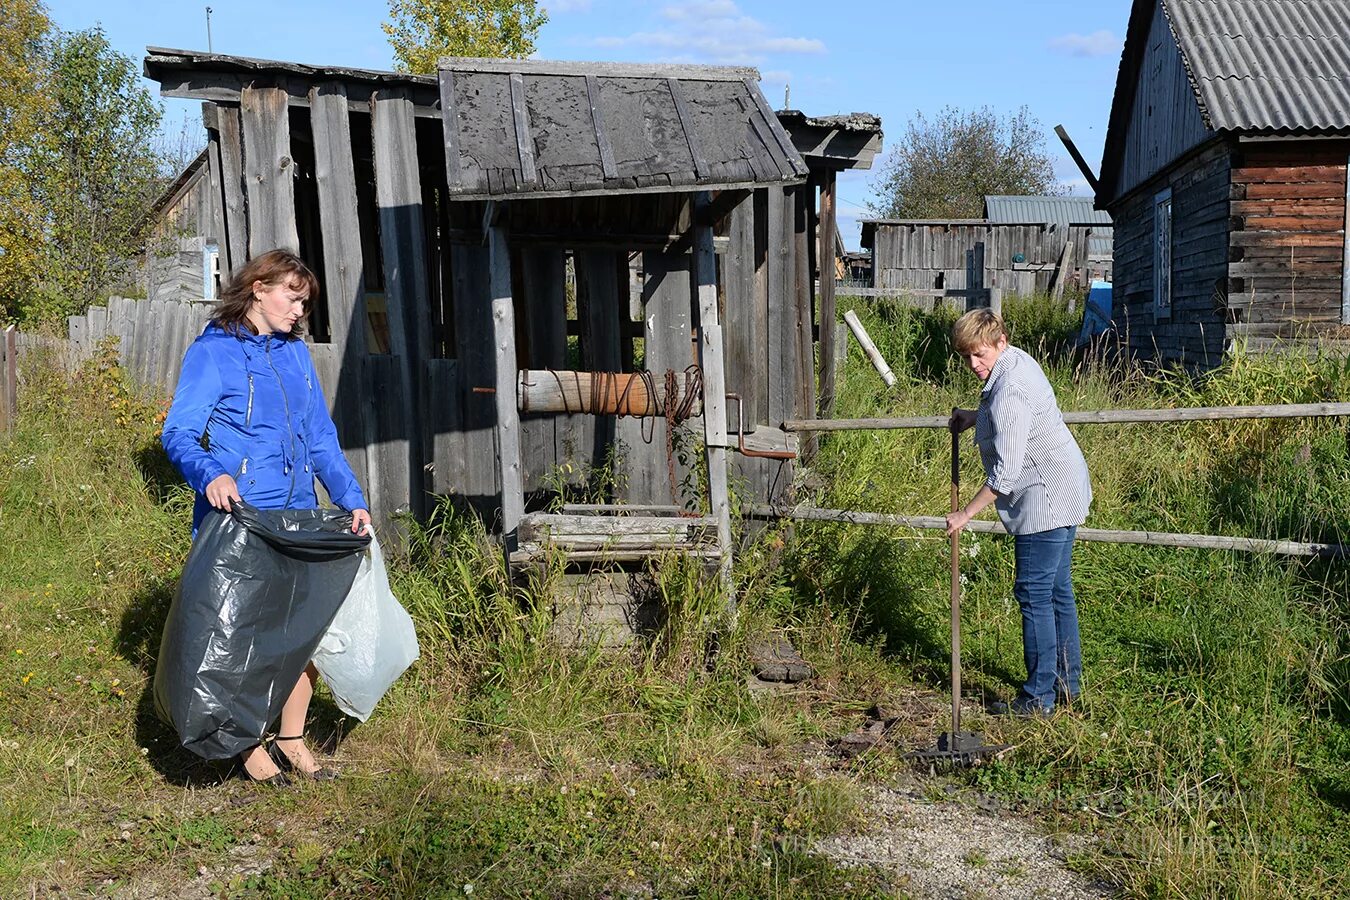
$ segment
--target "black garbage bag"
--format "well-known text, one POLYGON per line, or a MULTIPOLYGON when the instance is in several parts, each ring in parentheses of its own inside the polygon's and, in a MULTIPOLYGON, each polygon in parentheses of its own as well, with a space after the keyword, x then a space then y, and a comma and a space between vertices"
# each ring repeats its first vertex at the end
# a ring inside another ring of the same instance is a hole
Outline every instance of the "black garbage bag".
POLYGON ((258 743, 278 717, 285 702, 350 589, 370 537, 351 533, 351 515, 334 510, 260 510, 238 501, 230 514, 212 511, 200 525, 164 627, 154 681, 154 699, 159 716, 176 729, 182 745, 208 760, 228 758, 258 743))

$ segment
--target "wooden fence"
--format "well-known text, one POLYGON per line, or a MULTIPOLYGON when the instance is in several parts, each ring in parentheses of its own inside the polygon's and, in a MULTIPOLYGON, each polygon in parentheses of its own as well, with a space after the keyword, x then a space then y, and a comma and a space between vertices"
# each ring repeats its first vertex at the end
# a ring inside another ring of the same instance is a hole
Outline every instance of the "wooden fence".
POLYGON ((1007 293, 1026 295, 1046 292, 1075 278, 1082 283, 1110 273, 1111 261, 1088 253, 1094 237, 1111 233, 1111 226, 1074 224, 1064 227, 1046 224, 1015 224, 993 223, 983 220, 930 221, 882 221, 873 225, 873 286, 877 288, 962 289, 974 286, 998 288, 1007 293), (985 247, 979 285, 971 285, 966 255, 980 243, 985 247))
MULTIPOLYGON (((1159 409, 1132 409, 1067 412, 1062 415, 1066 424, 1177 423, 1181 422, 1330 417, 1350 417, 1350 403, 1329 402, 1325 403, 1159 409)), ((1350 557, 1350 546, 1318 542, 1301 542, 1228 536, 1079 528, 1075 539, 1084 541, 1240 551, 1292 556, 1350 557)), ((946 530, 945 517, 891 515, 850 510, 754 505, 746 513, 752 518, 834 522, 946 530)), ((917 416, 913 417, 783 421, 785 433, 810 433, 867 430, 949 429, 949 416, 917 416)), ((1001 523, 975 520, 966 525, 968 531, 997 534, 1006 533, 1001 523)), ((952 455, 959 451, 953 439, 952 455)), ((951 469, 957 471, 955 457, 951 469)))

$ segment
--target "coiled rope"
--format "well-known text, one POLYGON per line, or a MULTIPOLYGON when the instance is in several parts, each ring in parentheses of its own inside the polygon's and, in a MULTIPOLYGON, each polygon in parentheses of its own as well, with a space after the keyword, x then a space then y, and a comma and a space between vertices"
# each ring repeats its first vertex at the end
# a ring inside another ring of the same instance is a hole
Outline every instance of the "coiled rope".
MULTIPOLYGON (((571 377, 574 395, 582 395, 580 372, 545 369, 556 381, 566 414, 589 412, 593 414, 634 415, 628 411, 635 384, 644 386, 651 408, 664 417, 666 424, 665 439, 672 504, 679 506, 674 449, 674 434, 679 425, 692 417, 695 406, 702 397, 704 385, 702 371, 697 365, 690 365, 680 373, 668 368, 664 374, 664 397, 657 394, 655 373, 647 369, 631 373, 597 372, 590 373, 589 409, 571 409, 568 402, 569 393, 564 387, 564 377, 571 377)), ((652 444, 657 416, 635 416, 643 419, 640 432, 645 443, 652 444)))

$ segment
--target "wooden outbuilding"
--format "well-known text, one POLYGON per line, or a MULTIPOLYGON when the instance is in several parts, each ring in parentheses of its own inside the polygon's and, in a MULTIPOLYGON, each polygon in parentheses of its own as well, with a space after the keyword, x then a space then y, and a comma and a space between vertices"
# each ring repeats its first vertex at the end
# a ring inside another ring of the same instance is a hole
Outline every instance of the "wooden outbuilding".
POLYGON ((150 48, 144 68, 166 96, 204 100, 211 201, 223 272, 274 245, 296 248, 320 273, 324 295, 313 304, 311 347, 350 459, 380 516, 425 512, 433 495, 470 503, 523 543, 542 528, 516 529, 538 500, 566 485, 598 491, 604 503, 672 510, 712 506, 719 555, 727 551, 727 482, 748 499, 781 499, 792 485, 792 446, 774 423, 817 414, 812 279, 819 221, 833 223, 832 205, 816 210, 815 191, 839 168, 869 164, 881 134, 876 122, 865 140, 821 121, 803 127, 836 132, 801 152, 760 93, 754 69, 446 58, 438 78, 150 48))
POLYGON ((1350 40, 1350 4, 1305 0, 1134 0, 1112 106, 1096 199, 1114 220, 1114 321, 1131 352, 1140 357, 1201 368, 1215 366, 1235 340, 1257 348, 1285 342, 1340 340, 1350 334, 1350 269, 1346 268, 1347 162, 1350 157, 1350 71, 1344 59, 1350 40))
POLYGON ((1109 216, 1094 210, 1092 197, 995 196, 985 197, 985 217, 978 219, 931 220, 909 219, 865 219, 862 223, 862 246, 872 251, 873 288, 895 291, 962 291, 972 288, 994 288, 1006 294, 1027 295, 1062 290, 1069 282, 1085 285, 1093 278, 1108 275, 1112 228, 1109 216))

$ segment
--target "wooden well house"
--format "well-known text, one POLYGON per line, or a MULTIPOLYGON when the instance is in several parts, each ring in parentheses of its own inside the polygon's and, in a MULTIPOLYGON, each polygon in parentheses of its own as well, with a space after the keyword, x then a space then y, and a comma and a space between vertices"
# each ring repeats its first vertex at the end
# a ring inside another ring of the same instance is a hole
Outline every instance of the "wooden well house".
POLYGON ((805 158, 760 93, 754 69, 446 58, 437 78, 150 48, 144 69, 166 96, 202 99, 209 138, 208 159, 222 271, 274 246, 295 247, 319 272, 324 293, 314 304, 309 341, 349 457, 379 517, 425 513, 433 496, 456 497, 490 516, 522 563, 547 544, 565 543, 574 558, 642 556, 677 544, 725 562, 730 550, 728 490, 752 500, 779 500, 791 486, 793 446, 771 423, 815 416, 813 279, 818 221, 814 192, 840 168, 869 164, 880 139, 827 140, 842 129, 820 119, 804 125, 805 158), (603 502, 585 508, 592 520, 535 512, 544 496, 589 480, 603 502))

